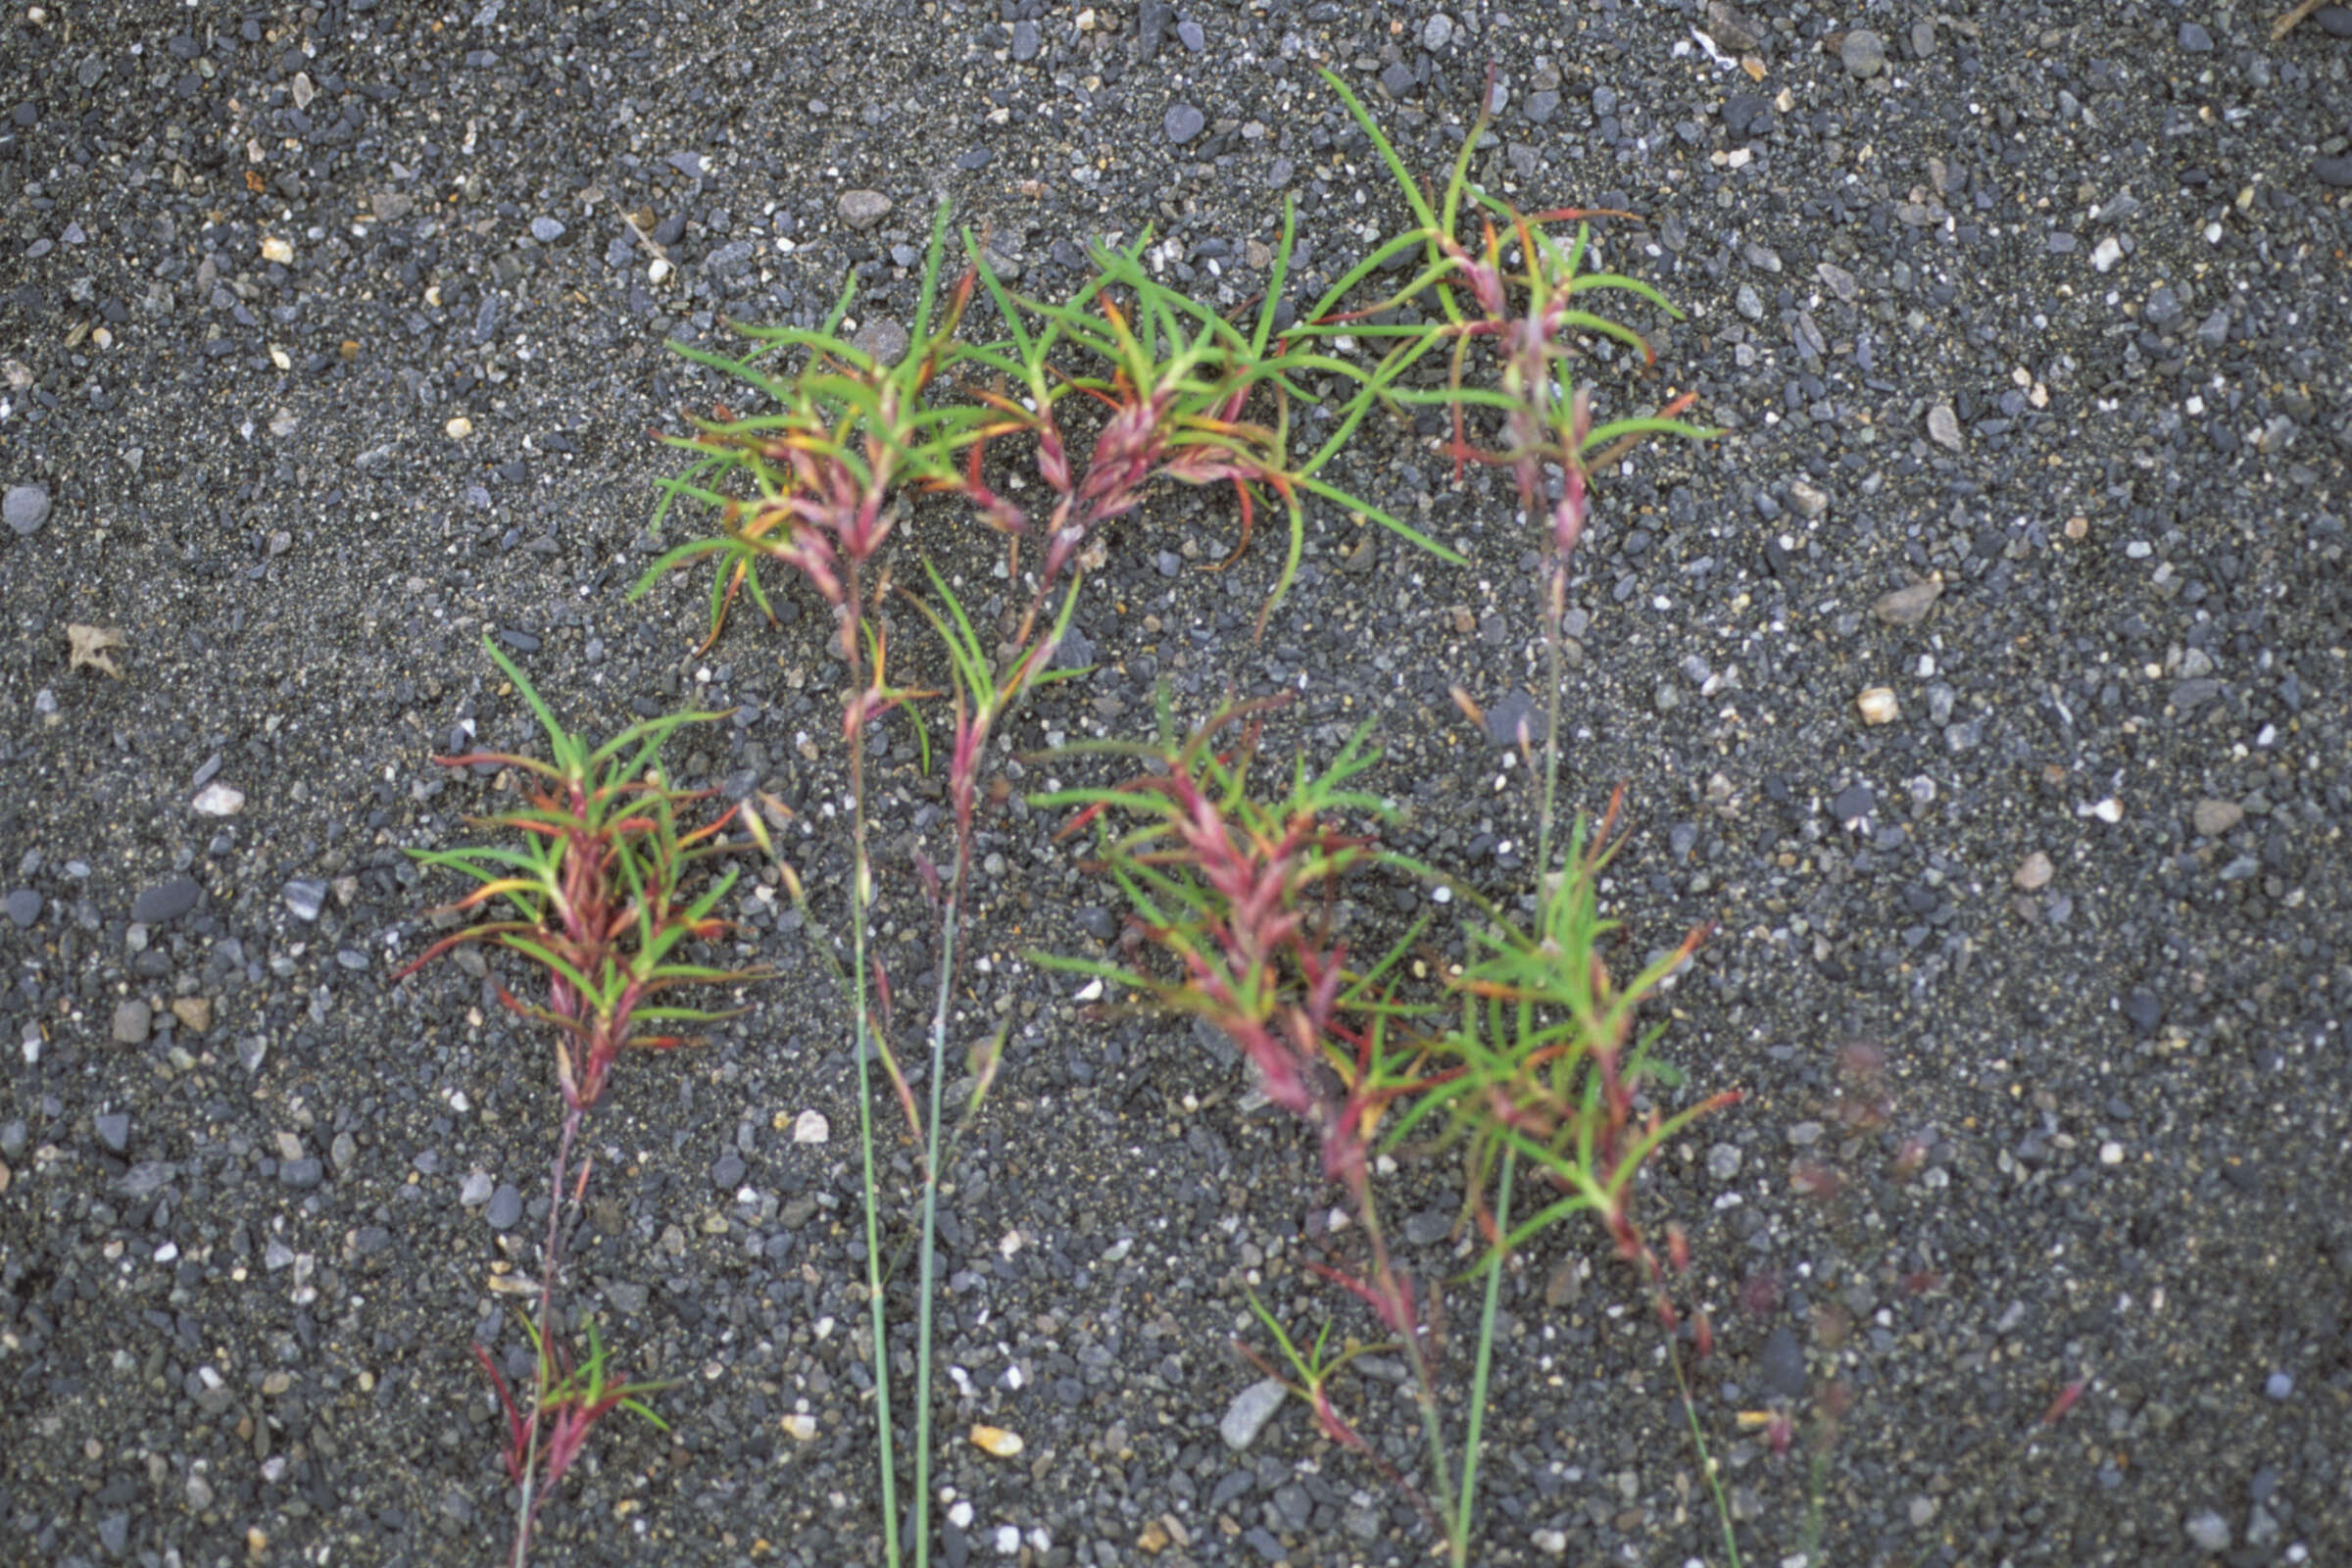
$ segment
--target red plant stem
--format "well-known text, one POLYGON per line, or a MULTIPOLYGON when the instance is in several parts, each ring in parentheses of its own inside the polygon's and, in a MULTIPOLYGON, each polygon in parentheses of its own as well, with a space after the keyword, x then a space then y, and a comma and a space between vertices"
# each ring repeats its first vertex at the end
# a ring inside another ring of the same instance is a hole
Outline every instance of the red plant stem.
POLYGON ((515 1543, 511 1568, 524 1568, 536 1508, 543 1499, 534 1495, 541 1423, 546 1398, 553 1331, 552 1305, 561 1260, 564 1175, 571 1148, 584 1119, 585 1105, 568 1105, 552 1167, 551 1209, 543 1256, 542 1277, 538 1310, 540 1339, 534 1361, 532 1404, 526 1419, 526 1448, 521 1480, 515 1543))
POLYGON ((1350 1184, 1353 1203, 1368 1240, 1373 1259, 1373 1280, 1377 1293, 1389 1303, 1384 1315, 1392 1315, 1414 1374, 1416 1404, 1420 1413, 1434 1470, 1441 1527, 1457 1565, 1463 1562, 1467 1542, 1456 1540, 1455 1497, 1452 1470, 1439 1416, 1435 1370, 1423 1342, 1418 1312, 1408 1308, 1405 1287, 1393 1265, 1367 1176, 1360 1169, 1350 1184))

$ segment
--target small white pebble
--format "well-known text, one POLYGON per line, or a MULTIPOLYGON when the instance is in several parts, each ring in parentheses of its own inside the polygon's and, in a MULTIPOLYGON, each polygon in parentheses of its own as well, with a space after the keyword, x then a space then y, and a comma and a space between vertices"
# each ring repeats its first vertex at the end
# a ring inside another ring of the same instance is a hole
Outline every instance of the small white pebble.
POLYGON ((1891 722, 1898 716, 1899 707, 1894 693, 1887 687, 1872 687, 1858 694, 1856 705, 1865 723, 1872 726, 1883 725, 1891 722))
POLYGON ((829 1142, 829 1122, 821 1112, 811 1108, 803 1110, 796 1118, 793 1129, 793 1142, 798 1145, 823 1145, 829 1142))
POLYGON ((238 814, 245 803, 245 795, 231 787, 217 781, 208 785, 192 802, 193 809, 201 814, 223 817, 238 814))
POLYGON ((2122 1163, 2125 1157, 2125 1150, 2119 1142, 2107 1141, 2101 1145, 2098 1156, 2102 1164, 2113 1166, 2122 1163))
POLYGON ((1015 1525, 1000 1525, 994 1533, 995 1549, 1000 1556, 1009 1557, 1016 1555, 1021 1547, 1021 1533, 1015 1525))

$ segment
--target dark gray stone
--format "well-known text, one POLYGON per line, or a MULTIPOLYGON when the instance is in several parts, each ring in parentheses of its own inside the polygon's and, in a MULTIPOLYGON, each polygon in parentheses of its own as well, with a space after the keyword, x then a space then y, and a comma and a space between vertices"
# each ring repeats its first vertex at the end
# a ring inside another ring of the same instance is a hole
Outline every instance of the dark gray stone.
POLYGON ((43 908, 43 900, 35 890, 20 888, 7 895, 4 906, 7 917, 20 929, 28 929, 38 920, 43 908))
POLYGON ((134 901, 130 913, 133 921, 144 924, 158 924, 177 918, 193 908, 201 897, 201 889, 194 880, 185 876, 178 876, 151 886, 141 892, 134 901))
POLYGON ((1781 1396, 1790 1398, 1801 1397, 1807 1390, 1808 1376, 1801 1347, 1793 1331, 1785 1325, 1776 1328, 1768 1335, 1757 1355, 1757 1371, 1766 1384, 1781 1396))
POLYGON ((94 1131, 100 1142, 109 1152, 119 1154, 126 1152, 130 1127, 130 1117, 125 1111, 100 1113, 93 1120, 94 1131))

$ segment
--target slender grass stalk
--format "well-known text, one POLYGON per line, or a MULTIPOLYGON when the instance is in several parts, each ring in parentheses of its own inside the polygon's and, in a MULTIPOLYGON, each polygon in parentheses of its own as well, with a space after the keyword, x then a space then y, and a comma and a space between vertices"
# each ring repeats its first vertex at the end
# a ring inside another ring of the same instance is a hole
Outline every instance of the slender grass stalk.
POLYGON ((1729 1568, 1742 1568, 1742 1560, 1734 1528, 1732 1511, 1701 1427, 1694 1399, 1678 1347, 1670 1334, 1667 1347, 1681 1400, 1702 1473, 1714 1504, 1726 1550, 1729 1568))
MULTIPOLYGON (((1458 1512, 1451 1535, 1456 1568, 1463 1568, 1472 1530, 1477 1484, 1502 1270, 1499 1260, 1488 1273, 1476 1351, 1469 1410, 1464 1438, 1458 1512)), ((1501 1162, 1495 1207, 1499 1227, 1507 1231, 1517 1155, 1511 1151, 1501 1162)))
MULTIPOLYGON (((847 552, 844 567, 844 651, 855 704, 847 740, 852 800, 853 874, 851 894, 852 1002, 857 1071, 870 1327, 874 1352, 875 1409, 880 1495, 886 1561, 894 1567, 902 1562, 886 1300, 882 1263, 884 1247, 879 1209, 879 1174, 875 1152, 871 1058, 876 1048, 868 999, 868 925, 873 887, 869 847, 865 743, 866 715, 860 704, 864 686, 858 624, 863 615, 861 556, 847 552)), ((928 1563, 927 1490, 917 1499, 916 1564, 928 1563)), ((927 1388, 917 1394, 927 1407, 927 1388)))

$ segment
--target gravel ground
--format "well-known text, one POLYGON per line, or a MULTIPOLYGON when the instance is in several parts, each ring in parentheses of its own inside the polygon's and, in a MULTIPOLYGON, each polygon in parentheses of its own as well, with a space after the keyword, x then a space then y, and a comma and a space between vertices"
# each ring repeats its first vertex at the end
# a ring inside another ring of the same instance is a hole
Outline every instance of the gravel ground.
MULTIPOLYGON (((941 193, 1024 286, 1065 291, 1092 237, 1152 229, 1171 278, 1237 304, 1262 287, 1283 195, 1296 196, 1310 286, 1405 220, 1388 180, 1312 68, 1365 91, 1408 158, 1436 172, 1461 136, 1492 59, 1506 102, 1477 168, 1526 204, 1626 207, 1601 255, 1690 306, 1658 378, 1592 365, 1605 411, 1655 406, 1668 388, 1730 430, 1604 479, 1575 585, 1570 790, 1628 784, 1639 830, 1610 897, 1639 948, 1721 923, 1673 994, 1665 1050, 1693 1093, 1748 1098, 1662 1153, 1643 1198, 1690 1229, 1688 1298, 1713 1307, 1718 1353, 1696 1373, 1744 1553, 1840 1564, 2352 1561, 2352 886, 2346 879, 2352 15, 2269 36, 2282 1, 14 5, 0 25, 0 1561, 423 1563, 489 1560, 509 1517, 479 1335, 515 1362, 493 1271, 533 1267, 557 1102, 544 1042, 498 1007, 479 966, 385 980, 455 888, 402 849, 450 841, 496 796, 427 758, 533 738, 477 646, 492 631, 584 728, 691 699, 739 710, 678 768, 731 792, 758 784, 822 828, 799 847, 827 909, 837 676, 805 605, 693 658, 702 582, 622 595, 658 544, 692 536, 682 515, 648 536, 666 457, 648 440, 717 390, 667 340, 725 341, 722 319, 815 320, 850 268, 886 335, 911 312, 908 269, 941 193), (1781 1409, 1800 1422, 1787 1457, 1738 1414, 1781 1409)), ((1293 1126, 1252 1109, 1241 1066, 1189 1030, 1094 1020, 1026 952, 1102 953, 1116 911, 1016 802, 989 821, 968 1014, 1013 1024, 998 1097, 956 1165, 943 1223, 945 1561, 1298 1564, 1421 1560, 1428 1534, 1364 1461, 1321 1443, 1294 1404, 1237 1449, 1220 1432, 1254 1373, 1229 1349, 1252 1282, 1287 1315, 1349 1312, 1300 1265, 1321 1255, 1331 1195, 1293 1126), (982 1420, 1022 1436, 1006 1461, 965 1444, 982 1420)), ((692 1054, 630 1064, 594 1117, 590 1218, 570 1277, 676 1432, 605 1434, 547 1513, 542 1561, 877 1562, 850 1071, 830 993, 783 901, 740 901, 752 955, 788 965, 761 1009, 692 1054)), ((1079 617, 1096 672, 1024 715, 1017 740, 1137 732, 1166 680, 1197 716, 1227 686, 1299 693, 1281 739, 1326 758, 1347 726, 1376 716, 1405 848, 1502 889, 1521 884, 1529 825, 1519 775, 1447 701, 1458 683, 1492 710, 1538 679, 1530 546, 1490 481, 1456 489, 1430 422, 1378 424, 1340 476, 1450 542, 1458 570, 1332 513, 1312 517, 1305 571, 1258 646, 1248 638, 1281 552, 1263 541, 1222 576, 1236 519, 1221 497, 1161 496, 1111 534, 1079 617)), ((1485 1469, 1483 1564, 1727 1561, 1655 1329, 1619 1265, 1581 1234, 1519 1260, 1485 1469)), ((896 736, 875 788, 885 874, 941 848, 936 788, 896 736)), ((1449 1254, 1445 1171, 1406 1172, 1411 1260, 1426 1275, 1449 1254)), ((1411 1408, 1379 1359, 1342 1396, 1409 1468, 1411 1408)), ((919 516, 915 529, 987 605, 989 543, 919 516)), ((901 891, 883 912, 896 972, 919 974, 919 901, 901 891)))

